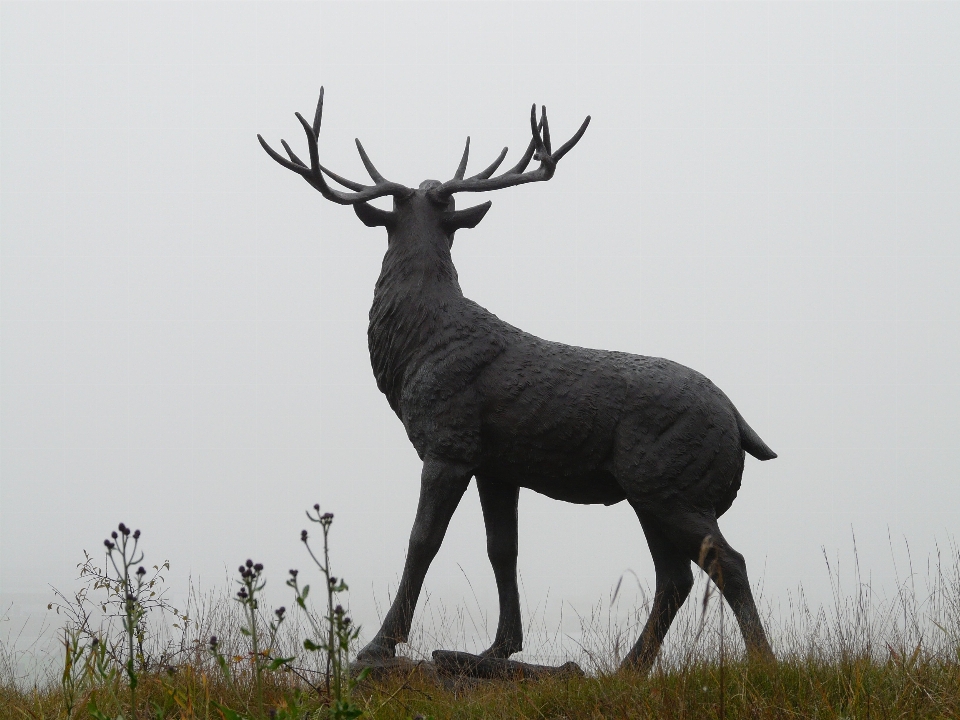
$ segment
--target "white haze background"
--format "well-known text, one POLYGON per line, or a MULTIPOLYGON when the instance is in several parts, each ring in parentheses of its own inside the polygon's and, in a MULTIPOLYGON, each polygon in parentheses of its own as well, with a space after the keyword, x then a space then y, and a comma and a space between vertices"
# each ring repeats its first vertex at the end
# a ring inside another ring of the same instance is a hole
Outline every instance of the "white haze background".
MULTIPOLYGON (((459 200, 460 208, 490 198, 494 206, 478 229, 458 232, 454 253, 464 293, 511 323, 550 340, 672 358, 711 377, 781 457, 762 464, 748 457, 741 496, 720 523, 768 601, 781 605, 800 584, 815 603, 830 599, 823 551, 850 567, 855 533, 861 569, 878 592, 892 594, 907 575, 905 538, 917 571, 955 536, 960 506, 960 356, 960 3, 412 4, 6 3, 0 6, 0 229, 2 233, 0 451, 0 597, 4 637, 27 623, 22 642, 46 619, 51 584, 69 591, 84 549, 95 552, 119 520, 142 529, 148 563, 170 559, 175 597, 192 577, 202 588, 227 587, 235 566, 249 556, 265 564, 272 601, 291 604, 282 584, 288 568, 308 565, 298 537, 313 502, 334 513, 334 571, 350 581, 352 613, 370 637, 402 567, 418 493, 419 460, 371 377, 365 320, 386 242, 383 229, 365 229, 350 209, 334 205, 263 154, 255 135, 306 148, 294 110, 311 117, 321 84, 328 90, 320 145, 324 164, 353 179, 366 180, 352 141, 358 135, 383 174, 407 185, 452 176, 466 135, 472 135, 472 168, 484 167, 506 143, 511 165, 529 140, 529 104, 546 103, 557 143, 569 136, 588 112, 594 123, 551 181, 459 200)), ((626 570, 652 585, 653 569, 639 525, 626 503, 610 508, 566 505, 524 491, 520 503, 520 565, 525 613, 576 637, 577 617, 605 600, 626 570)), ((432 607, 487 616, 487 632, 496 629, 496 595, 476 493, 470 490, 425 581, 432 607)), ((465 650, 489 639, 470 627, 465 650)))

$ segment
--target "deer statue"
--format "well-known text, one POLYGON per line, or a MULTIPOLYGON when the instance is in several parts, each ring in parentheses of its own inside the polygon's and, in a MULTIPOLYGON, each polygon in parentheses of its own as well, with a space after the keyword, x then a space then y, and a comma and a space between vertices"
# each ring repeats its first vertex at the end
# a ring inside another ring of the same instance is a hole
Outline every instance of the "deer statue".
POLYGON ((580 141, 590 121, 589 115, 571 139, 553 151, 546 109, 531 108, 531 141, 516 166, 495 176, 508 148, 485 170, 465 178, 470 138, 452 180, 426 180, 415 190, 382 177, 357 139, 356 146, 373 185, 364 185, 338 175, 320 164, 318 147, 323 101, 322 89, 312 125, 297 112, 309 145, 309 164, 302 162, 284 140, 285 158, 258 136, 261 145, 277 163, 301 176, 327 200, 352 207, 364 225, 386 227, 388 242, 369 315, 368 342, 374 377, 423 462, 419 499, 400 584, 381 628, 357 658, 371 664, 395 657, 395 645, 406 640, 426 573, 440 547, 450 520, 472 478, 476 478, 485 526, 488 556, 494 572, 499 596, 499 618, 494 643, 480 657, 506 658, 522 649, 522 627, 517 578, 519 489, 526 488, 567 503, 612 505, 627 499, 638 517, 655 564, 656 586, 650 617, 623 665, 645 671, 652 665, 674 617, 693 587, 692 561, 709 572, 736 616, 749 653, 764 660, 773 658, 750 588, 744 558, 723 539, 717 521, 738 495, 746 451, 761 461, 776 457, 721 390, 701 374, 670 360, 566 345, 541 339, 506 323, 462 294, 450 252, 456 230, 476 227, 492 203, 455 210, 454 196, 550 180, 560 160, 580 141), (391 195, 393 210, 377 209, 367 201, 391 195), (325 176, 347 189, 332 189, 325 176), (526 171, 532 158, 540 166, 526 171))

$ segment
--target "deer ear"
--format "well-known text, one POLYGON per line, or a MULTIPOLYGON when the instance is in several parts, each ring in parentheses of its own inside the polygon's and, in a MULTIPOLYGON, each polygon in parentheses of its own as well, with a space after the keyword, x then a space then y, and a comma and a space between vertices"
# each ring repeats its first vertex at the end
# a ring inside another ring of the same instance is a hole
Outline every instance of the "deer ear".
POLYGON ((396 216, 394 212, 380 209, 366 202, 353 203, 353 208, 357 216, 366 226, 371 227, 383 226, 389 228, 394 224, 396 216))
POLYGON ((491 200, 479 205, 461 210, 447 211, 442 214, 442 224, 445 230, 451 234, 457 230, 463 228, 473 228, 482 220, 492 204, 491 200))

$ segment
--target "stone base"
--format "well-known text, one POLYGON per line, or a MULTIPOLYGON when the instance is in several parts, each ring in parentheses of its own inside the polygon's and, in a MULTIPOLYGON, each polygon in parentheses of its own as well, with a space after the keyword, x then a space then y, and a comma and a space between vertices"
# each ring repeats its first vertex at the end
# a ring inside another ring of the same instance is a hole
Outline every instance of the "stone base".
POLYGON ((435 650, 432 655, 436 670, 440 675, 484 679, 514 680, 531 679, 540 679, 548 677, 578 676, 583 677, 584 673, 576 663, 568 662, 560 666, 551 666, 535 665, 507 659, 484 657, 464 652, 440 650, 435 650))
POLYGON ((433 662, 417 661, 401 656, 371 662, 357 661, 350 665, 350 673, 354 678, 365 669, 369 669, 367 677, 372 680, 379 680, 391 676, 405 676, 419 674, 424 678, 449 688, 457 689, 465 685, 470 686, 481 680, 533 680, 555 677, 585 676, 582 670, 575 662, 568 662, 560 666, 547 666, 530 664, 506 659, 484 657, 464 652, 437 650, 433 652, 433 662))
POLYGON ((424 661, 417 661, 401 656, 373 661, 356 661, 350 664, 350 677, 356 677, 365 669, 369 670, 367 677, 374 680, 382 679, 388 676, 410 675, 418 672, 433 680, 437 680, 437 671, 433 663, 424 661))

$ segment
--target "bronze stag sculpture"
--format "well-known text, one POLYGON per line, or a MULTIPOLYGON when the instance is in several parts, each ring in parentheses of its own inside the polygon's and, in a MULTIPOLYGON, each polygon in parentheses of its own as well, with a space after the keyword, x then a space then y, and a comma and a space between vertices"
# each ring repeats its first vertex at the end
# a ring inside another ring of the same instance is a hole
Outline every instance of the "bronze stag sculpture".
POLYGON ((713 575, 737 619, 749 652, 764 658, 773 658, 748 583, 745 559, 724 540, 716 521, 731 505, 740 487, 745 451, 762 461, 776 457, 720 389, 699 373, 669 360, 565 345, 538 338, 508 324, 463 295, 450 252, 456 230, 477 226, 492 203, 455 210, 454 194, 494 190, 552 178, 558 162, 579 142, 590 121, 589 115, 573 137, 554 152, 545 107, 538 123, 535 105, 531 111, 531 141, 516 167, 495 176, 508 148, 484 171, 465 178, 470 138, 453 178, 445 182, 426 180, 416 190, 387 180, 377 171, 357 139, 359 155, 374 184, 363 186, 321 166, 317 149, 323 101, 322 89, 312 126, 297 112, 309 144, 309 164, 302 162, 284 140, 285 159, 258 135, 261 145, 277 163, 298 174, 330 201, 351 206, 364 224, 387 228, 388 244, 369 316, 369 349, 375 378, 423 462, 419 500, 399 589, 380 630, 358 657, 370 663, 395 656, 395 645, 406 640, 427 569, 439 549, 450 520, 472 477, 476 478, 486 530, 487 549, 499 593, 499 620, 494 643, 482 656, 503 659, 522 649, 522 628, 516 572, 518 549, 518 493, 523 487, 566 502, 610 505, 626 499, 636 511, 655 563, 656 589, 651 615, 624 663, 645 670, 652 664, 671 623, 694 584, 690 561, 718 571, 713 575), (390 195, 394 209, 380 210, 366 201, 390 195), (325 175, 351 192, 329 187, 325 175), (536 169, 526 170, 532 158, 540 162, 536 169))

